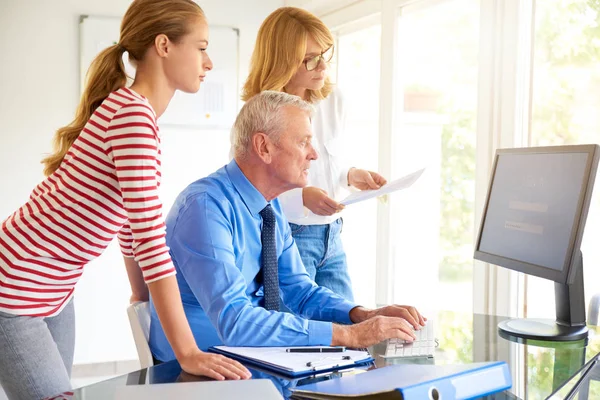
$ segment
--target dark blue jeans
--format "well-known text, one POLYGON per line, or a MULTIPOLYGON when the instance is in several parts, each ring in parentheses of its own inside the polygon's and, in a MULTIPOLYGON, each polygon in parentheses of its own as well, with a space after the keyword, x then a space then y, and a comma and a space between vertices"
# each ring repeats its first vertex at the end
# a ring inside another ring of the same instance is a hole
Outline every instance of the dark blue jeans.
POLYGON ((296 243, 305 267, 311 278, 320 286, 326 287, 349 301, 353 301, 352 287, 340 234, 343 226, 343 220, 340 218, 330 224, 322 225, 298 225, 290 223, 292 235, 296 243))

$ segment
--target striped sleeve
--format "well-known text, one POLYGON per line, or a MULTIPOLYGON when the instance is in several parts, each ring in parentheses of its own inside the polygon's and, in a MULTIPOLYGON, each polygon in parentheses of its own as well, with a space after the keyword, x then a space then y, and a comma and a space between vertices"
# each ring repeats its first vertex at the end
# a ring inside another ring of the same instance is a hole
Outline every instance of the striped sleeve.
POLYGON ((132 258, 134 257, 132 245, 133 243, 133 238, 132 234, 131 229, 128 224, 125 224, 118 233, 117 237, 121 250, 123 256, 128 258, 132 258))
POLYGON ((123 205, 128 218, 128 226, 121 230, 119 240, 126 256, 128 246, 122 246, 127 239, 129 229, 132 240, 130 246, 134 257, 141 269, 146 283, 152 282, 174 274, 175 272, 165 240, 166 233, 161 203, 158 193, 159 144, 154 115, 149 106, 141 102, 133 102, 124 105, 117 111, 110 123, 107 131, 106 148, 115 166, 117 179, 123 196, 123 205))

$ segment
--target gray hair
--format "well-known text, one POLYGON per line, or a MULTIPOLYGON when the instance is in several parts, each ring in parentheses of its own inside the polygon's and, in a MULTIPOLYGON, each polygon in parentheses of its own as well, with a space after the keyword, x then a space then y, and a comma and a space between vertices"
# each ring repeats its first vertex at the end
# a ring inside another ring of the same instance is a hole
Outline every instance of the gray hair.
POLYGON ((305 111, 312 116, 314 110, 313 106, 299 97, 282 92, 274 91, 263 91, 248 100, 240 111, 232 128, 231 138, 234 155, 237 157, 244 157, 250 149, 252 136, 256 133, 260 132, 264 133, 276 141, 286 126, 282 110, 285 107, 295 107, 305 111))

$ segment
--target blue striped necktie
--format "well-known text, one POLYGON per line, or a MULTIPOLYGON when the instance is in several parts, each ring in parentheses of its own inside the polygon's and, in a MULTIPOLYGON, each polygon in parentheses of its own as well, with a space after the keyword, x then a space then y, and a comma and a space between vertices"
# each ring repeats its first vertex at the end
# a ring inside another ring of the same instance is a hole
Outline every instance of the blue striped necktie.
POLYGON ((264 291, 264 308, 270 310, 279 311, 280 299, 279 293, 278 262, 275 236, 276 220, 275 215, 269 203, 260 213, 263 220, 261 233, 262 255, 262 267, 264 291))

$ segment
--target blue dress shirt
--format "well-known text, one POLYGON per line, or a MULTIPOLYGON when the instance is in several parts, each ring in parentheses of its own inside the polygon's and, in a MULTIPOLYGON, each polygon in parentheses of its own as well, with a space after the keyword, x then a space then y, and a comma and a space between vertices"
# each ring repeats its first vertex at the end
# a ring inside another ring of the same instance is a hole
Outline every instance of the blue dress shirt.
MULTIPOLYGON (((279 271, 280 295, 284 303, 294 314, 266 310, 259 272, 261 268, 261 233, 262 219, 258 213, 268 204, 264 197, 243 174, 234 159, 229 164, 212 174, 189 185, 177 198, 166 219, 168 245, 175 266, 184 309, 199 348, 205 350, 214 345, 243 346, 272 346, 329 345, 332 339, 332 322, 350 324, 349 311, 356 306, 326 288, 318 286, 309 278, 291 234, 291 230, 277 198, 271 202, 276 218, 276 240, 279 271)), ((175 358, 151 301, 150 348, 157 359, 167 361, 175 358)))

